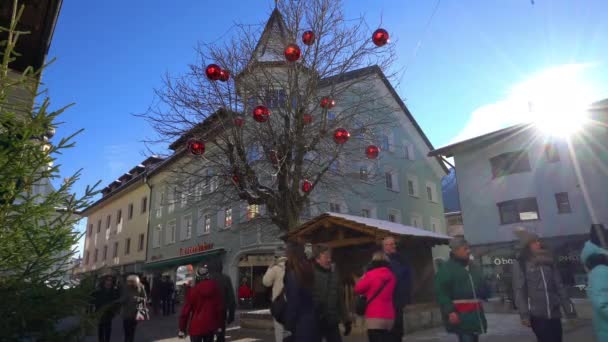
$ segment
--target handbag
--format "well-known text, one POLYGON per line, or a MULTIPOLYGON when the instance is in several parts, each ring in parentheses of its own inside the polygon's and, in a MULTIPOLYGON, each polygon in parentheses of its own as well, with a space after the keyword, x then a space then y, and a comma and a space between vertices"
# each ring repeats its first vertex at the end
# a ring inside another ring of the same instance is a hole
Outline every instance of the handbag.
POLYGON ((367 299, 365 295, 361 295, 357 296, 355 303, 355 313, 360 316, 364 316, 368 305, 377 297, 384 288, 388 282, 389 281, 385 281, 377 291, 368 299, 367 299))

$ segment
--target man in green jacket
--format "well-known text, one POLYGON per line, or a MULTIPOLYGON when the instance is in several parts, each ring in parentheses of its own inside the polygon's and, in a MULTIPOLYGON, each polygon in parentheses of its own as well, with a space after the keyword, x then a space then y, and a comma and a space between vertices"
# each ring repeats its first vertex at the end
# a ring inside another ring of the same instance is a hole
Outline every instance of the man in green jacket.
POLYGON ((437 300, 443 316, 445 326, 448 332, 458 335, 460 342, 477 342, 480 334, 486 333, 487 324, 481 303, 481 299, 487 299, 487 288, 484 283, 480 269, 471 263, 469 245, 465 239, 456 237, 450 241, 451 254, 450 259, 440 266, 435 278, 435 289, 437 300))
POLYGON ((344 299, 344 291, 338 275, 332 268, 331 249, 324 245, 317 245, 313 247, 314 265, 314 274, 313 301, 321 337, 321 341, 332 342, 341 342, 342 340, 338 324, 343 323, 345 327, 344 336, 350 335, 351 323, 346 310, 344 299))

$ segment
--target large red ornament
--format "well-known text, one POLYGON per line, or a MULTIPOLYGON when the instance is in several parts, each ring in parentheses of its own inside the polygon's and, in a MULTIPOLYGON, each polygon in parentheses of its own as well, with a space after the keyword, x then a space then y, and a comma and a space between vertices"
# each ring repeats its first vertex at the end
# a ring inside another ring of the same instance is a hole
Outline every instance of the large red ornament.
POLYGON ((369 159, 377 159, 379 155, 380 149, 380 148, 374 145, 369 145, 366 149, 366 154, 369 159))
POLYGON ((301 51, 298 45, 294 44, 290 44, 285 48, 284 53, 285 57, 289 62, 293 62, 297 61, 300 57, 301 55, 301 51))
POLYGON ((221 69, 220 73, 219 80, 223 82, 227 82, 229 80, 230 76, 229 70, 221 69))
POLYGON ((306 193, 310 192, 313 188, 313 184, 308 180, 304 180, 302 184, 301 189, 304 193, 306 193))
POLYGON ((240 127, 242 127, 244 124, 244 120, 245 122, 244 118, 240 117, 235 117, 233 121, 235 126, 240 127))
POLYGON ((192 139, 188 141, 188 148, 189 152, 193 155, 203 155, 205 151, 205 146, 204 142, 194 139, 192 139))
POLYGON ((270 114, 270 110, 266 107, 262 105, 258 105, 260 106, 255 107, 253 111, 253 117, 255 121, 262 123, 268 121, 270 114))
POLYGON ((302 36, 302 40, 304 44, 309 46, 313 44, 315 40, 315 36, 314 32, 309 30, 310 31, 305 31, 302 36))
POLYGON ((381 28, 380 28, 375 31, 374 32, 372 36, 372 40, 375 45, 379 47, 383 46, 389 42, 389 35, 387 31, 381 28))
POLYGON ((312 123, 313 121, 313 116, 310 114, 304 114, 303 116, 303 120, 304 124, 306 124, 307 125, 312 123))
POLYGON ((350 134, 346 129, 342 128, 337 128, 334 132, 334 141, 338 144, 342 144, 346 143, 349 139, 350 138, 350 134))
POLYGON ((330 109, 334 107, 335 105, 335 100, 334 100, 330 97, 325 97, 321 99, 320 106, 325 109, 330 109))
POLYGON ((218 65, 214 64, 209 64, 206 69, 206 74, 207 78, 213 81, 216 81, 220 79, 222 70, 218 65))

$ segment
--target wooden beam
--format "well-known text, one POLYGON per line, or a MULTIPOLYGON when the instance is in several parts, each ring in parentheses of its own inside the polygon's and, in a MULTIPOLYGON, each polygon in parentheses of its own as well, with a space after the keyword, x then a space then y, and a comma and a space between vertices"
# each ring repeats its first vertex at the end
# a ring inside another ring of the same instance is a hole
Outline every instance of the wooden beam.
POLYGON ((330 248, 338 248, 357 245, 372 243, 376 243, 376 238, 372 237, 360 237, 356 238, 353 238, 338 240, 331 241, 326 243, 330 248))

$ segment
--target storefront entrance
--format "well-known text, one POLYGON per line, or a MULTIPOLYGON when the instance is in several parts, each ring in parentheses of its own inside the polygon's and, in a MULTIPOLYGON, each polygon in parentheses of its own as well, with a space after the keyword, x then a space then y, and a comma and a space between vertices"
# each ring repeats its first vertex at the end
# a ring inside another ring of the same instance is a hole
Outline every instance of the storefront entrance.
POLYGON ((274 263, 274 256, 269 254, 255 254, 253 255, 246 255, 241 258, 238 265, 238 274, 237 297, 248 292, 247 290, 251 291, 251 298, 239 298, 239 306, 243 309, 256 309, 269 308, 271 301, 271 288, 264 287, 262 279, 269 266, 274 263))

